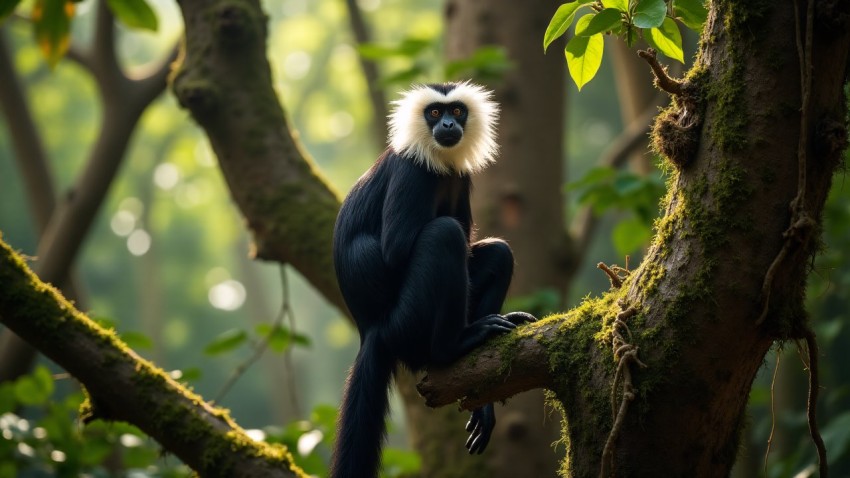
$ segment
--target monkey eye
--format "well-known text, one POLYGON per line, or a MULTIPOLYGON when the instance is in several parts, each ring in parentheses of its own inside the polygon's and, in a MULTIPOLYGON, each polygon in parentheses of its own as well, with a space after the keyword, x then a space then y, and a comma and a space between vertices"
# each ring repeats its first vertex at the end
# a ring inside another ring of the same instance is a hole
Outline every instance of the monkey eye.
POLYGON ((453 115, 456 116, 460 116, 462 112, 460 108, 459 107, 455 107, 452 112, 453 115))
POLYGON ((440 115, 440 113, 438 109, 432 109, 430 112, 430 116, 434 118, 438 118, 440 115))

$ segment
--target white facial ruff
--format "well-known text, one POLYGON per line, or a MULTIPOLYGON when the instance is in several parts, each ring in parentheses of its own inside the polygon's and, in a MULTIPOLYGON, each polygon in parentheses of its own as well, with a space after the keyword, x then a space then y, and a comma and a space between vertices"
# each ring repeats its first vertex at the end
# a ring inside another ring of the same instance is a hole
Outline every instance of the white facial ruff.
POLYGON ((389 117, 389 144, 396 153, 409 156, 425 165, 429 169, 440 174, 473 174, 483 169, 493 162, 498 151, 495 129, 498 121, 499 105, 492 100, 492 92, 467 81, 460 83, 454 83, 455 87, 445 95, 425 85, 417 86, 402 93, 402 98, 392 102, 394 108, 389 117), (450 147, 441 146, 436 142, 425 119, 424 110, 431 103, 449 103, 456 101, 463 103, 468 110, 468 114, 462 137, 459 143, 450 147))

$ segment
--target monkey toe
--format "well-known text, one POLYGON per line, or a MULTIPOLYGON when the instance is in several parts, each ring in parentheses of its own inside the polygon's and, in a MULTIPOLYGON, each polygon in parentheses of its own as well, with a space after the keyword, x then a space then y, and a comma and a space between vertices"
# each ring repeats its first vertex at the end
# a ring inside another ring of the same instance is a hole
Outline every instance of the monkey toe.
POLYGON ((538 320, 535 316, 526 312, 516 311, 504 315, 505 319, 517 325, 519 325, 534 322, 538 320))

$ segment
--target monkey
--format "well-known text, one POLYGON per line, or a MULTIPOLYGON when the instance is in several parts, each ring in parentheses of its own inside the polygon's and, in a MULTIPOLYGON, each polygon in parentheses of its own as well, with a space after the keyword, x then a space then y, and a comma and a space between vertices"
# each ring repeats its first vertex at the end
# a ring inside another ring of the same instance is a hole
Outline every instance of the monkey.
MULTIPOLYGON (((490 238, 474 241, 470 202, 471 176, 493 163, 498 149, 495 132, 499 110, 491 91, 470 82, 417 85, 402 93, 389 116, 389 146, 355 184, 343 202, 334 228, 333 255, 336 275, 345 302, 355 320, 360 336, 360 348, 346 382, 338 420, 337 440, 331 461, 331 478, 372 478, 377 477, 388 409, 388 387, 398 362, 416 372, 427 366, 446 366, 493 336, 510 332, 520 324, 537 320, 525 311, 499 315, 512 277, 514 262, 512 250, 504 239, 490 238)), ((465 429, 471 433, 465 445, 470 454, 480 454, 485 450, 496 422, 492 403, 474 410, 465 429)))

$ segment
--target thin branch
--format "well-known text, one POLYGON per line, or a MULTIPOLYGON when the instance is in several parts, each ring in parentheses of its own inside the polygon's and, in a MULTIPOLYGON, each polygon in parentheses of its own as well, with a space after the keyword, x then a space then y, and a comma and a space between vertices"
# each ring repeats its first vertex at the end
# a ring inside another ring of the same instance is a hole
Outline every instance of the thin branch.
POLYGON ((638 51, 638 55, 646 61, 651 68, 656 79, 655 84, 661 89, 673 95, 681 95, 683 92, 683 82, 672 78, 667 73, 666 68, 659 63, 657 57, 657 53, 653 48, 638 51))
MULTIPOLYGON (((381 87, 380 77, 377 65, 374 61, 365 58, 358 53, 358 59, 364 74, 373 111, 373 128, 376 144, 381 150, 386 143, 387 137, 387 125, 386 120, 388 115, 386 95, 381 87)), ((345 0, 352 32, 357 45, 372 43, 372 36, 361 10, 357 4, 356 0, 345 0)))
MULTIPOLYGON (((273 334, 282 328, 284 318, 288 315, 294 320, 293 312, 290 304, 288 282, 284 264, 280 268, 283 291, 283 296, 281 305, 277 315, 272 322, 268 334, 259 342, 255 346, 252 354, 235 368, 225 383, 213 399, 213 403, 219 403, 229 391, 236 382, 254 363, 260 359, 267 349, 273 334)), ((293 373, 289 364, 292 361, 288 357, 287 364, 289 375, 291 378, 293 373)), ((294 329, 290 328, 290 337, 294 337, 294 329)), ((290 343, 287 347, 289 351, 294 343, 290 343)), ((293 394, 292 399, 296 398, 293 394)))

